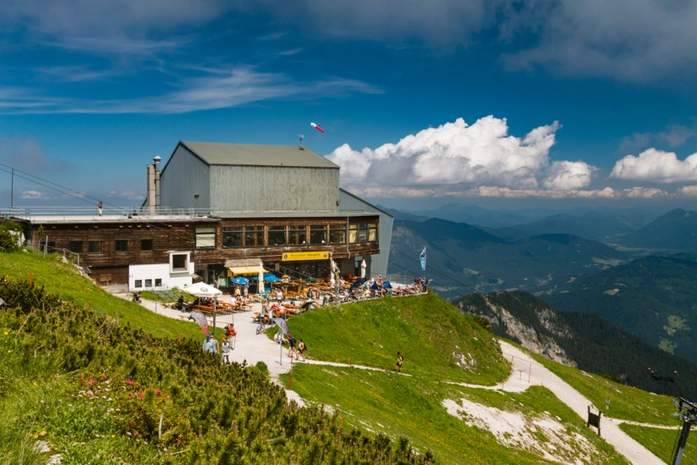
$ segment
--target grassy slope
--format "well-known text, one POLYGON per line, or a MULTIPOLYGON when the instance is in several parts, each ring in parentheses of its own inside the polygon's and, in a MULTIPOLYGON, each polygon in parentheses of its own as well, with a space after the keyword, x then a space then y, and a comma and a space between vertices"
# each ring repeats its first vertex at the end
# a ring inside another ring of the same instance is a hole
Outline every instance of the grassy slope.
POLYGON ((30 272, 35 285, 44 286, 48 292, 59 295, 64 301, 71 301, 79 305, 89 305, 100 315, 118 316, 135 328, 139 328, 153 335, 163 337, 174 337, 181 336, 187 338, 201 339, 201 331, 196 324, 176 320, 155 314, 135 303, 114 297, 95 285, 90 279, 79 276, 72 265, 62 263, 59 256, 51 255, 44 259, 42 255, 32 252, 18 252, 11 254, 0 253, 0 275, 25 280, 29 279, 30 272))
MULTIPOLYGON (((566 435, 580 434, 602 452, 591 457, 581 454, 576 458, 583 458, 587 464, 621 464, 627 462, 594 433, 586 428, 582 420, 544 388, 534 388, 524 393, 514 394, 460 387, 438 382, 429 377, 411 377, 389 372, 375 372, 348 368, 326 367, 299 364, 293 368, 291 386, 305 399, 337 409, 348 425, 377 432, 381 431, 394 438, 401 436, 407 437, 421 453, 430 448, 438 463, 453 464, 501 465, 514 463, 519 465, 549 463, 538 454, 501 445, 491 433, 475 427, 471 427, 446 412, 440 403, 445 399, 459 399, 465 397, 472 401, 509 411, 521 412, 529 419, 547 412, 562 419, 567 428, 566 435)), ((570 456, 569 463, 574 463, 570 456)))
POLYGON ((289 327, 292 333, 307 343, 309 356, 322 360, 357 364, 393 370, 396 362, 396 352, 400 351, 405 356, 404 371, 414 375, 492 385, 507 377, 509 368, 502 358, 498 343, 469 316, 463 316, 455 307, 433 294, 417 297, 385 299, 322 308, 321 310, 308 312, 290 320, 289 327), (477 362, 470 370, 457 365, 458 361, 462 364, 459 353, 468 361, 470 356, 477 362))
POLYGON ((442 400, 467 397, 475 401, 507 410, 521 411, 529 417, 549 412, 563 419, 570 429, 584 436, 601 451, 590 463, 625 463, 614 451, 583 426, 583 422, 546 389, 534 389, 522 394, 504 394, 455 386, 443 382, 451 379, 480 384, 496 384, 509 374, 508 364, 502 359, 498 343, 468 315, 462 315, 451 305, 434 295, 425 296, 365 302, 311 311, 289 321, 290 331, 308 343, 308 354, 318 359, 384 368, 386 372, 298 364, 292 370, 292 382, 287 375, 284 380, 305 399, 338 409, 349 425, 388 433, 391 437, 407 436, 421 451, 431 449, 440 463, 504 464, 513 463, 546 463, 540 456, 529 452, 520 452, 499 444, 492 434, 469 426, 448 414, 441 405, 442 400), (465 370, 455 363, 454 353, 472 354, 476 362, 474 370, 465 370), (405 376, 394 373, 395 354, 398 349, 405 355, 405 376))

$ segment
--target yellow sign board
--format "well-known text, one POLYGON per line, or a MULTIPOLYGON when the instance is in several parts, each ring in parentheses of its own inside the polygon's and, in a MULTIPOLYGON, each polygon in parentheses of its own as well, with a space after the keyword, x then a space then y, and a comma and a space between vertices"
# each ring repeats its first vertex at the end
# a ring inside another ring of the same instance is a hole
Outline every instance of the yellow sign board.
POLYGON ((319 260, 329 260, 329 251, 318 251, 316 252, 290 252, 282 254, 282 261, 296 261, 319 260))

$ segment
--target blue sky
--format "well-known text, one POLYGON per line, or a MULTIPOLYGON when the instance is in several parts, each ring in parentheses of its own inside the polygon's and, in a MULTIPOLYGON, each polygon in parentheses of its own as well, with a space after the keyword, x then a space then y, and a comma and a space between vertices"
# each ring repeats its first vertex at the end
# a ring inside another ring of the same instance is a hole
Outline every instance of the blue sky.
MULTIPOLYGON (((114 205, 139 205, 145 193, 145 167, 156 154, 167 159, 179 140, 296 145, 298 133, 305 134, 305 145, 341 165, 343 187, 382 205, 409 209, 448 203, 563 206, 583 202, 594 205, 655 204, 697 206, 697 55, 697 1, 599 0, 530 2, 506 0, 441 1, 236 1, 208 0, 38 1, 5 0, 0 7, 0 169, 0 205, 10 205, 9 166, 71 188, 114 205), (308 126, 316 121, 326 131, 323 135, 308 126)), ((49 205, 76 201, 16 176, 14 205, 49 205)))

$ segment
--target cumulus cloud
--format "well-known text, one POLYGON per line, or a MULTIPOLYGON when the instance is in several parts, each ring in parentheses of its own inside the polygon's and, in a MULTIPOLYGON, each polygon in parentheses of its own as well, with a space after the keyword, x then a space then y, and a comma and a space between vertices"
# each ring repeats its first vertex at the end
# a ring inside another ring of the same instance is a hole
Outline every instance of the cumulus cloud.
POLYGON ((555 161, 548 170, 547 175, 543 182, 543 186, 548 189, 555 190, 567 190, 578 189, 586 187, 590 184, 593 172, 596 171, 594 167, 582 161, 573 162, 567 161, 555 161))
MULTIPOLYGON (((519 188, 537 188, 539 173, 547 167, 549 151, 555 141, 555 134, 560 126, 557 122, 534 129, 522 138, 509 135, 506 120, 488 116, 469 125, 462 119, 433 128, 426 129, 404 138, 395 144, 385 144, 375 149, 365 148, 360 151, 354 150, 347 144, 340 146, 326 157, 342 168, 342 181, 354 186, 377 185, 465 185, 490 183, 519 188)), ((554 184, 573 183, 571 174, 563 173, 563 166, 556 175, 561 178, 554 184)), ((574 168, 573 163, 567 170, 574 168)))
POLYGON ((639 156, 627 155, 616 163, 609 177, 626 180, 639 180, 664 183, 684 182, 697 180, 697 153, 689 156, 683 161, 679 160, 675 153, 662 151, 653 148, 643 151, 639 156))

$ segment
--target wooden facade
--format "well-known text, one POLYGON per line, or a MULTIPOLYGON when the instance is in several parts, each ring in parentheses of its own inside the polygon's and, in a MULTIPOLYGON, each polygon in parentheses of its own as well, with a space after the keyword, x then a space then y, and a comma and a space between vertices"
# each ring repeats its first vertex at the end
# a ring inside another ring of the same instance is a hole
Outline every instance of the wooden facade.
MULTIPOLYGON (((169 263, 172 252, 191 252, 190 258, 197 270, 214 270, 219 274, 227 260, 259 258, 266 264, 279 264, 285 252, 329 251, 335 261, 350 260, 342 269, 353 268, 352 259, 380 253, 379 234, 379 216, 374 214, 358 214, 354 216, 324 217, 228 218, 203 218, 161 219, 142 217, 135 219, 117 219, 106 217, 95 220, 44 220, 24 221, 25 236, 33 248, 42 250, 47 239, 49 248, 58 251, 66 250, 80 255, 80 264, 90 268, 94 279, 100 284, 124 284, 128 282, 128 265, 169 263), (232 234, 242 233, 242 243, 225 242, 232 234), (43 228, 44 236, 39 236, 39 228, 43 228), (281 231, 284 231, 285 239, 281 242, 281 231), (250 245, 248 238, 254 239, 255 243, 250 245), (295 241, 290 236, 295 233, 295 241)), ((285 263, 292 269, 292 263, 285 263)))

